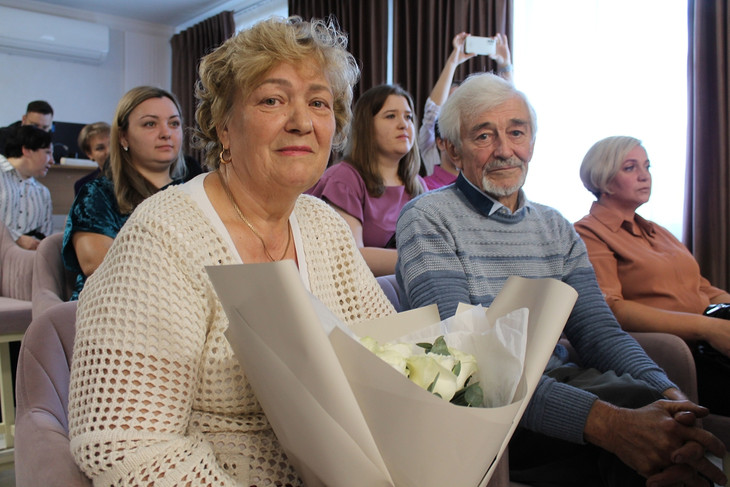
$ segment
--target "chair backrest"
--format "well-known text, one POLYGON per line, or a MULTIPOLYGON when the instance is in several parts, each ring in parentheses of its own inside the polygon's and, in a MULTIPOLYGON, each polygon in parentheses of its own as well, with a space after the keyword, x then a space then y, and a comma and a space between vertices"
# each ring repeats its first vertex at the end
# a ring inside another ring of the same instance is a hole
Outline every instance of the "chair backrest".
POLYGON ((89 487, 92 483, 79 469, 71 454, 68 435, 68 400, 71 362, 75 330, 75 322, 77 301, 60 303, 34 318, 23 339, 18 362, 16 381, 17 414, 15 428, 15 476, 17 486, 52 486, 89 487))
POLYGON ((35 255, 35 251, 24 249, 17 245, 11 235, 4 223, 0 222, 0 296, 11 298, 24 301, 31 301, 32 293, 32 275, 35 255))
POLYGON ((38 316, 50 307, 69 299, 74 285, 74 274, 65 268, 61 254, 63 239, 63 233, 59 232, 51 235, 42 240, 37 249, 33 270, 32 289, 33 317, 38 316))

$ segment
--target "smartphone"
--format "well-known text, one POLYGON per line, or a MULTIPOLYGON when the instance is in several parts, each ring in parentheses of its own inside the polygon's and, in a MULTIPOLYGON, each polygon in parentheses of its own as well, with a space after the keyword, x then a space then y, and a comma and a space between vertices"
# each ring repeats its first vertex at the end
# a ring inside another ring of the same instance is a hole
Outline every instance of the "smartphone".
POLYGON ((496 42, 495 38, 489 37, 470 36, 466 37, 465 48, 465 52, 470 54, 475 53, 479 55, 492 55, 496 53, 496 42))

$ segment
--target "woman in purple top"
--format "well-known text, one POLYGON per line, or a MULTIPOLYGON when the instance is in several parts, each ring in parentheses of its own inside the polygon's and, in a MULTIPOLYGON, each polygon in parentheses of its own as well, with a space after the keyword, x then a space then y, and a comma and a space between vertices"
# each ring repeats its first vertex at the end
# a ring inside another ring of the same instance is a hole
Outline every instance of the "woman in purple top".
POLYGON ((327 169, 321 179, 309 192, 325 200, 337 210, 351 227, 355 240, 371 270, 376 276, 394 273, 397 256, 394 237, 397 219, 401 209, 408 201, 425 190, 425 184, 418 174, 420 158, 415 140, 416 131, 413 104, 410 94, 397 85, 379 85, 364 92, 355 105, 349 145, 344 160, 327 169))

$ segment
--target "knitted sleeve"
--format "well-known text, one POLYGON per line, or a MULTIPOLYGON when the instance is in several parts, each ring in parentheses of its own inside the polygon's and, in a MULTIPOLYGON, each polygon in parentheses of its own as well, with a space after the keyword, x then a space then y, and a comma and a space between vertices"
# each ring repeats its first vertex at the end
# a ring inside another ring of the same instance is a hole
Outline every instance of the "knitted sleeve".
POLYGON ((621 328, 603 297, 595 275, 588 259, 585 245, 572 227, 566 221, 567 231, 572 237, 572 246, 567 258, 577 263, 563 280, 580 294, 566 325, 565 332, 581 358, 584 366, 596 368, 603 371, 612 370, 619 374, 626 373, 646 382, 659 393, 675 385, 668 380, 662 369, 652 361, 637 342, 621 328))
POLYGON ((405 295, 405 307, 413 309, 436 303, 442 320, 454 315, 459 302, 471 303, 466 271, 457 255, 452 233, 444 230, 449 227, 448 222, 443 221, 442 213, 428 210, 434 205, 415 204, 426 200, 422 198, 409 202, 404 208, 398 221, 396 233, 397 238, 398 258, 396 269, 397 280, 405 295))
MULTIPOLYGON (((578 291, 578 298, 564 329, 566 335, 578 354, 583 367, 604 371, 613 370, 619 375, 627 373, 640 380, 644 381, 659 393, 674 386, 665 374, 646 354, 641 346, 629 335, 621 329, 603 298, 594 273, 588 261, 586 247, 567 222, 562 230, 569 236, 571 244, 566 256, 566 273, 562 280, 578 291)), ((584 443, 583 432, 587 418, 596 396, 590 393, 543 376, 521 421, 521 425, 547 435, 578 443, 584 443)))
MULTIPOLYGON (((197 390, 199 373, 212 365, 200 363, 206 346, 222 346, 206 343, 213 313, 210 299, 205 296, 202 271, 190 276, 184 269, 185 257, 191 258, 198 253, 192 245, 207 246, 203 239, 188 239, 186 248, 177 237, 181 234, 200 235, 202 231, 186 227, 194 223, 170 220, 154 225, 143 217, 150 212, 141 211, 134 214, 120 232, 102 265, 88 280, 80 298, 69 397, 69 431, 72 453, 84 472, 98 485, 132 486, 235 485, 231 477, 221 468, 210 443, 199 433, 190 433, 193 400, 202 393, 197 390)), ((209 377, 208 388, 221 391, 230 386, 215 379, 243 374, 240 370, 230 370, 219 377, 209 377)), ((209 249, 213 254, 226 254, 220 249, 209 249)))
POLYGON ((296 211, 302 230, 302 237, 307 254, 308 266, 310 270, 310 285, 312 292, 345 323, 351 324, 385 316, 396 312, 367 265, 354 240, 351 230, 342 217, 327 204, 316 198, 304 194, 298 199, 296 211))

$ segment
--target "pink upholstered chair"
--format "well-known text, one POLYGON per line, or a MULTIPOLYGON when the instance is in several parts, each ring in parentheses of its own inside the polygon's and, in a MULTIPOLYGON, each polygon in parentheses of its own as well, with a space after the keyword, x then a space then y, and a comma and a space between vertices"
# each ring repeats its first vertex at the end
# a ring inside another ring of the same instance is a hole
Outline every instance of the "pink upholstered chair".
POLYGON ((78 487, 91 487, 91 482, 80 470, 72 457, 69 446, 67 412, 71 361, 73 348, 77 301, 57 304, 34 318, 23 339, 18 364, 16 387, 17 406, 15 456, 15 476, 17 486, 78 487))
POLYGON ((50 307, 69 299, 74 285, 74 274, 67 270, 63 264, 61 253, 63 238, 63 233, 55 233, 45 238, 40 244, 36 252, 32 282, 32 311, 33 317, 37 317, 50 307))
POLYGON ((14 440, 14 420, 15 416, 13 396, 12 375, 9 343, 20 341, 31 320, 31 283, 35 251, 25 250, 17 245, 5 225, 0 222, 0 408, 2 412, 2 421, 0 425, 0 434, 4 434, 6 448, 12 448, 14 440))

